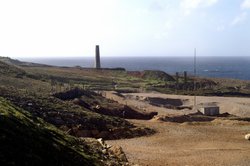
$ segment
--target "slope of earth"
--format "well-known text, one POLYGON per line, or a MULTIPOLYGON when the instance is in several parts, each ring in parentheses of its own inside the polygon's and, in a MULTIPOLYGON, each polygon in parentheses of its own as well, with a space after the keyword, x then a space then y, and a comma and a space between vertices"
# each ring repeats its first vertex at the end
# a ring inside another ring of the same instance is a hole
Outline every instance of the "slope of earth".
POLYGON ((84 165, 82 164, 91 165, 101 165, 103 164, 99 161, 101 157, 96 154, 91 154, 91 147, 88 147, 84 142, 80 143, 81 141, 75 138, 62 133, 54 127, 46 123, 42 120, 38 118, 31 116, 31 114, 12 105, 8 102, 2 98, 0 98, 0 147, 1 147, 0 154, 0 159, 1 165, 84 165))
MULTIPOLYGON (((77 76, 74 76, 74 69, 59 69, 51 67, 54 71, 48 72, 47 77, 43 77, 39 74, 35 73, 35 69, 30 71, 24 71, 24 74, 20 78, 15 75, 24 70, 20 67, 17 67, 11 64, 0 62, 2 65, 1 71, 3 71, 0 76, 0 96, 1 96, 10 101, 15 105, 30 112, 34 116, 40 117, 47 122, 54 125, 64 131, 72 135, 80 137, 90 137, 110 139, 126 138, 146 134, 148 130, 140 129, 122 118, 107 116, 93 112, 89 109, 78 106, 69 101, 65 101, 55 98, 52 94, 59 91, 60 92, 82 85, 85 78, 79 69, 77 76), (57 76, 63 76, 62 80, 67 82, 77 77, 81 81, 75 82, 68 87, 69 84, 65 85, 62 82, 52 79, 57 76), (54 74, 53 78, 49 77, 54 74), (73 74, 69 74, 71 70, 73 74)), ((43 67, 43 69, 39 67, 40 70, 45 70, 43 67)))
POLYGON ((25 71, 19 67, 12 65, 10 65, 4 62, 0 61, 0 73, 2 74, 6 74, 11 75, 16 77, 20 76, 25 75, 25 71))
POLYGON ((152 119, 155 114, 156 116, 156 113, 150 112, 152 113, 148 113, 140 112, 138 109, 132 108, 126 105, 121 104, 112 100, 108 99, 97 93, 93 91, 90 91, 77 88, 75 88, 68 91, 57 93, 52 96, 54 96, 62 100, 66 101, 70 101, 77 105, 78 105, 93 112, 99 113, 100 114, 112 116, 119 117, 127 119, 148 119, 146 120, 152 119))

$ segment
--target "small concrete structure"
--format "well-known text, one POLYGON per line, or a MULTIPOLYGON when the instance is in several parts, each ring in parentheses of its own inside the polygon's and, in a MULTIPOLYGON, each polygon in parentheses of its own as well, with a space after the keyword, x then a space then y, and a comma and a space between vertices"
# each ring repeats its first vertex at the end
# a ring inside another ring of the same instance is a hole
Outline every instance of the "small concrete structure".
POLYGON ((215 116, 220 114, 219 107, 217 106, 205 106, 200 108, 199 107, 199 111, 203 114, 209 116, 215 116))
POLYGON ((99 45, 96 45, 96 47, 95 54, 96 52, 95 57, 95 67, 96 69, 100 69, 101 68, 100 55, 99 45))

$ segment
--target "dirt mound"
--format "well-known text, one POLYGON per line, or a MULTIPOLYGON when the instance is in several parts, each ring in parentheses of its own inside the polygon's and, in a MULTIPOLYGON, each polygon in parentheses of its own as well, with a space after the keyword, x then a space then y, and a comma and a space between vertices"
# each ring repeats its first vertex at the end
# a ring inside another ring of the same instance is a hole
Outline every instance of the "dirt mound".
POLYGON ((93 95, 99 95, 94 92, 88 91, 82 90, 84 89, 75 88, 73 89, 72 89, 68 91, 57 93, 56 92, 53 96, 62 100, 71 100, 77 98, 78 98, 84 95, 90 97, 93 95))
POLYGON ((100 114, 118 117, 128 119, 139 119, 148 120, 152 118, 153 118, 153 116, 157 115, 157 112, 144 113, 137 110, 128 106, 120 104, 112 100, 107 99, 96 93, 92 91, 88 91, 77 88, 71 90, 54 94, 54 96, 62 100, 70 100, 75 104, 88 109, 92 111, 100 114))
POLYGON ((250 123, 250 118, 237 117, 237 116, 226 113, 228 112, 221 114, 220 115, 211 117, 212 116, 206 116, 199 112, 195 112, 197 113, 192 113, 187 115, 169 116, 155 116, 153 120, 158 121, 170 122, 179 123, 185 123, 189 124, 195 122, 211 122, 212 124, 219 125, 249 125, 250 123))
POLYGON ((154 97, 148 97, 143 100, 148 102, 150 102, 148 103, 154 106, 163 107, 170 109, 178 110, 187 109, 191 110, 193 108, 189 106, 183 106, 184 102, 183 100, 179 99, 164 98, 154 97))
MULTIPOLYGON (((145 128, 138 128, 131 123, 124 119, 116 117, 106 116, 102 114, 99 114, 73 104, 71 100, 66 102, 53 97, 48 97, 42 98, 38 96, 35 98, 26 96, 21 94, 16 95, 5 90, 0 88, 1 96, 7 99, 15 105, 26 110, 34 116, 38 117, 68 133, 68 134, 79 137, 89 137, 109 139, 113 139, 132 138, 138 136, 148 135, 155 132, 153 130, 145 128)), ((90 99, 94 101, 99 98, 90 99)))
POLYGON ((173 99, 167 98, 167 99, 155 97, 147 97, 145 100, 149 102, 151 105, 160 106, 169 106, 167 105, 174 106, 179 106, 183 105, 183 104, 182 100, 178 99, 173 99))
POLYGON ((129 71, 128 74, 132 76, 141 78, 146 79, 160 80, 165 81, 175 81, 174 77, 173 77, 170 75, 162 71, 154 70, 146 70, 141 72, 137 71, 129 71))
POLYGON ((121 139, 138 137, 142 136, 151 135, 155 133, 155 130, 149 128, 133 127, 134 128, 120 127, 114 128, 107 130, 103 130, 93 129, 91 130, 85 129, 84 125, 80 125, 70 128, 66 126, 61 126, 60 129, 66 132, 71 135, 78 137, 83 137, 102 138, 108 140, 121 139))
POLYGON ((94 107, 93 110, 98 113, 113 116, 115 116, 127 119, 138 119, 147 120, 152 119, 155 115, 159 114, 157 112, 143 113, 140 112, 135 110, 128 106, 124 105, 120 105, 120 107, 114 109, 109 107, 110 108, 100 106, 94 107))
POLYGON ((191 115, 185 115, 173 116, 157 117, 156 116, 156 120, 167 122, 181 123, 190 122, 209 122, 214 120, 215 119, 214 117, 210 117, 201 115, 193 115, 189 114, 191 115))
POLYGON ((223 119, 216 119, 212 121, 212 124, 217 125, 233 125, 231 126, 238 125, 249 125, 250 123, 250 122, 237 120, 223 119))

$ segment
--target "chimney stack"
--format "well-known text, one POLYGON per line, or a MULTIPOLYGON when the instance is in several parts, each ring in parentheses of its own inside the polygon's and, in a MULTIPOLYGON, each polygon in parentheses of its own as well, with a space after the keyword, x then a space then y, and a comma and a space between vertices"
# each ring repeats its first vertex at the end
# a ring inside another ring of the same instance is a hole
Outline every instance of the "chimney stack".
POLYGON ((96 45, 96 49, 95 52, 96 50, 95 55, 95 67, 96 69, 100 69, 101 67, 100 58, 100 54, 99 45, 96 45))

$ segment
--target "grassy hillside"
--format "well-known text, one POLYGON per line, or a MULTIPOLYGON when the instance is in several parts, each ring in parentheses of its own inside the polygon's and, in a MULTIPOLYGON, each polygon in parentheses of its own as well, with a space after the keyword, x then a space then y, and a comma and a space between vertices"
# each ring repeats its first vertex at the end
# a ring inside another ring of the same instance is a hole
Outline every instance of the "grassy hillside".
POLYGON ((0 74, 5 74, 15 76, 21 76, 25 74, 25 71, 19 67, 12 65, 10 65, 4 62, 0 61, 0 74))
POLYGON ((1 97, 0 100, 0 134, 1 132, 0 141, 0 161, 1 165, 98 165, 102 164, 97 160, 97 157, 91 156, 90 151, 85 147, 80 145, 78 140, 70 136, 64 134, 54 127, 46 123, 42 120, 38 118, 32 116, 27 112, 14 106, 1 97))
MULTIPOLYGON (((98 87, 112 86, 113 79, 103 80, 103 74, 97 72, 93 75, 81 69, 73 68, 65 68, 33 66, 29 65, 24 67, 24 63, 7 58, 0 58, 0 148, 0 165, 96 165, 120 165, 122 161, 118 159, 113 155, 103 154, 103 147, 94 138, 117 139, 138 136, 147 134, 148 129, 138 128, 124 119, 116 117, 108 116, 93 112, 90 109, 81 107, 69 101, 63 101, 53 96, 54 93, 64 91, 84 85, 90 85, 98 87), (83 137, 94 137, 91 141, 83 137)), ((105 71, 109 78, 114 78, 113 71, 105 71)), ((117 71, 117 75, 123 74, 123 71, 117 71)))
POLYGON ((16 65, 21 66, 38 66, 42 67, 42 66, 46 67, 47 65, 47 67, 50 65, 36 64, 38 63, 24 62, 20 61, 16 59, 12 59, 8 57, 0 57, 0 61, 4 62, 8 64, 16 65))
MULTIPOLYGON (((52 95, 58 92, 64 92, 77 87, 83 88, 86 84, 91 86, 107 88, 112 85, 113 79, 116 74, 119 79, 124 73, 124 71, 100 71, 90 70, 86 71, 81 69, 73 68, 41 67, 25 67, 17 66, 4 62, 0 62, 0 63, 4 64, 1 69, 3 71, 0 75, 0 96, 6 99, 16 106, 28 111, 32 116, 36 116, 66 132, 74 136, 81 137, 89 137, 109 139, 130 138, 138 135, 147 135, 149 129, 137 129, 137 127, 124 119, 116 117, 103 115, 102 113, 97 113, 92 110, 85 107, 82 107, 74 103, 70 100, 66 101, 58 99, 52 95), (24 71, 26 73, 21 77, 16 77, 16 74, 20 71, 24 71), (103 76, 106 76, 105 81, 103 81, 103 76), (8 72, 10 68, 12 72, 8 72)), ((97 96, 93 96, 93 101, 97 100, 97 96)), ((89 103, 95 108, 96 103, 89 103)), ((101 106, 106 103, 100 102, 101 106)))

